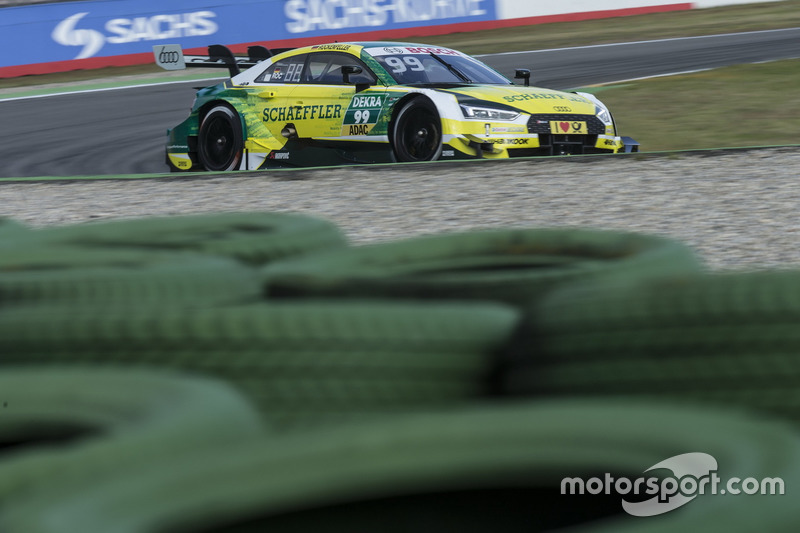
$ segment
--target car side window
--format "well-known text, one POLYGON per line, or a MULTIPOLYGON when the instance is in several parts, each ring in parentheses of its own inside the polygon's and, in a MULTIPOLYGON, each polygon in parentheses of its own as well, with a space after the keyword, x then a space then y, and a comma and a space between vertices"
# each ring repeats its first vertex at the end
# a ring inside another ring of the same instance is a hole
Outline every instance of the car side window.
POLYGON ((304 63, 309 54, 303 54, 278 60, 267 68, 263 73, 256 78, 255 82, 260 83, 296 83, 300 82, 303 71, 304 63))
POLYGON ((352 55, 341 53, 320 52, 309 54, 307 67, 300 83, 315 84, 345 85, 342 69, 345 65, 357 66, 362 69, 362 73, 349 75, 350 84, 373 84, 377 81, 365 64, 352 55))

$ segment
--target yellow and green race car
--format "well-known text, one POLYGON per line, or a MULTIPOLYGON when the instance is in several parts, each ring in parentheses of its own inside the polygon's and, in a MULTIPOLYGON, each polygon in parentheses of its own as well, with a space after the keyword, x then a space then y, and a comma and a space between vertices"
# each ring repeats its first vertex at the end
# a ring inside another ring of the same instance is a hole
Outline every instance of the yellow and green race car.
POLYGON ((154 46, 157 65, 170 70, 191 67, 228 67, 230 80, 198 91, 189 118, 168 131, 167 163, 171 170, 201 170, 220 171, 329 165, 629 152, 639 150, 636 141, 619 135, 609 110, 592 94, 551 90, 529 86, 530 70, 518 69, 515 77, 525 81, 519 86, 476 59, 455 50, 419 44, 387 42, 356 42, 324 44, 274 52, 260 46, 250 47, 248 57, 235 56, 222 45, 209 46, 209 56, 184 56, 179 45, 154 46))

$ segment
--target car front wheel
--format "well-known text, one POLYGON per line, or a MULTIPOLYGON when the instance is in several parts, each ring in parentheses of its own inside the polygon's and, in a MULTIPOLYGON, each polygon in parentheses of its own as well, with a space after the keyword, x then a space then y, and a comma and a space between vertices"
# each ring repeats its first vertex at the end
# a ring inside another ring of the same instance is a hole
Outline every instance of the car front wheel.
POLYGON ((399 112, 394 123, 392 141, 394 151, 397 160, 402 162, 438 160, 442 151, 442 131, 440 117, 433 103, 426 98, 415 98, 406 104, 399 112))

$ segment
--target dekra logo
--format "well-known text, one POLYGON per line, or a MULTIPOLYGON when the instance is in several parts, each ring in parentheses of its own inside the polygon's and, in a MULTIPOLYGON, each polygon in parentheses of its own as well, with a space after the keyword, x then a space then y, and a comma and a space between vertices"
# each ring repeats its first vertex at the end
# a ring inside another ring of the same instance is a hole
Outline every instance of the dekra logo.
POLYGON ((356 96, 353 100, 353 108, 381 108, 382 104, 381 97, 379 96, 356 96))
POLYGON ((169 14, 160 14, 149 17, 117 18, 106 21, 103 27, 106 33, 93 29, 80 29, 75 27, 89 12, 77 13, 63 20, 56 25, 51 35, 54 41, 65 46, 79 46, 83 47, 75 59, 89 58, 98 53, 106 43, 120 44, 143 41, 150 41, 182 37, 211 35, 217 32, 218 26, 213 19, 217 15, 211 11, 200 11, 191 13, 169 14))

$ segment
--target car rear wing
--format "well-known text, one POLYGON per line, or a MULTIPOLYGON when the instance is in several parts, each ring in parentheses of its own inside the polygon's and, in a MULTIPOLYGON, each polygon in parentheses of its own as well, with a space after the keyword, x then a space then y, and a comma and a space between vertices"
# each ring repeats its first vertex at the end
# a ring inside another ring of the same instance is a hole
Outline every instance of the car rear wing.
POLYGON ((184 55, 181 46, 177 44, 153 45, 154 60, 158 66, 166 70, 182 70, 188 68, 228 68, 231 77, 240 73, 242 69, 247 69, 287 49, 271 50, 259 45, 248 47, 248 56, 234 56, 230 49, 223 45, 212 45, 208 47, 208 55, 184 55))

